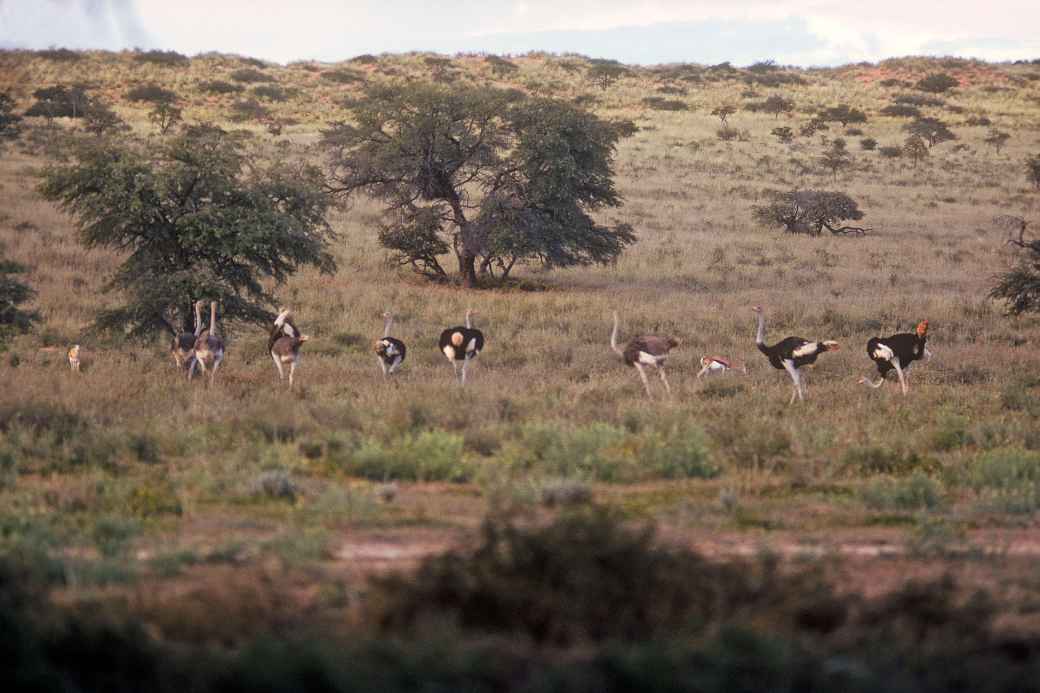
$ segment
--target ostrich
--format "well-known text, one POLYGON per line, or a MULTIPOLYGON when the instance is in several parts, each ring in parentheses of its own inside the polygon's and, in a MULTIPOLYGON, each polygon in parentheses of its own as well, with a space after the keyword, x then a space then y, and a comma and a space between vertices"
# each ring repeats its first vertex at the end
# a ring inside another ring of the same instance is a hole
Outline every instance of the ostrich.
POLYGON ((470 361, 478 356, 485 344, 484 336, 481 331, 472 327, 471 318, 474 312, 471 308, 466 311, 466 322, 465 327, 459 326, 448 328, 442 332, 439 341, 439 347, 442 352, 453 364, 458 379, 459 375, 459 362, 462 363, 460 384, 465 384, 467 366, 470 361))
POLYGON ((393 375, 403 362, 406 356, 406 345, 400 340, 389 336, 393 318, 392 314, 388 311, 383 314, 385 321, 384 333, 382 338, 376 342, 374 350, 383 372, 384 379, 388 376, 393 375))
POLYGON ((198 301, 194 303, 195 328, 193 333, 186 332, 178 334, 171 328, 173 335, 171 343, 171 353, 177 367, 182 370, 191 362, 196 342, 202 331, 202 320, 201 316, 202 302, 198 301))
POLYGON ((78 373, 81 372, 81 362, 80 353, 81 349, 79 344, 75 344, 68 350, 67 355, 71 371, 78 373))
POLYGON ((695 378, 700 378, 705 374, 709 375, 717 373, 723 373, 729 371, 738 371, 746 375, 747 373, 747 368, 745 364, 737 365, 729 359, 721 356, 713 355, 715 356, 703 356, 700 361, 702 367, 695 378))
POLYGON ((832 340, 810 341, 800 337, 788 337, 771 346, 765 345, 765 323, 762 308, 756 305, 752 310, 758 315, 758 324, 756 338, 757 347, 767 357, 774 368, 787 370, 794 384, 794 390, 789 404, 793 404, 795 399, 804 400, 802 379, 799 369, 803 366, 814 363, 820 354, 827 351, 835 351, 839 349, 838 343, 832 340))
POLYGON ((294 373, 299 362, 301 345, 311 338, 307 335, 301 335, 295 325, 291 320, 291 311, 284 308, 275 319, 269 339, 268 348, 279 374, 280 381, 284 379, 283 364, 289 364, 289 387, 292 388, 294 381, 294 373))
POLYGON ((201 332, 195 343, 194 353, 191 363, 188 368, 188 380, 192 379, 197 365, 201 368, 203 375, 210 369, 210 385, 214 382, 216 373, 225 355, 225 346, 223 340, 219 337, 218 326, 216 319, 216 301, 211 301, 210 320, 208 330, 201 332))
POLYGON ((613 328, 610 340, 612 350, 622 358, 626 365, 634 366, 637 370, 644 385, 648 397, 652 397, 644 367, 648 365, 655 367, 668 393, 671 392, 663 367, 671 349, 677 347, 680 343, 678 339, 671 337, 661 337, 649 335, 633 337, 622 351, 617 342, 618 328, 618 315, 616 310, 613 314, 613 328))
POLYGON ((884 384, 886 375, 892 370, 896 371, 903 395, 907 395, 908 389, 904 372, 916 360, 932 358, 926 346, 928 325, 928 320, 923 320, 917 325, 914 333, 901 333, 882 338, 874 337, 867 342, 867 354, 876 364, 881 377, 875 384, 866 377, 862 377, 859 382, 877 389, 884 384))

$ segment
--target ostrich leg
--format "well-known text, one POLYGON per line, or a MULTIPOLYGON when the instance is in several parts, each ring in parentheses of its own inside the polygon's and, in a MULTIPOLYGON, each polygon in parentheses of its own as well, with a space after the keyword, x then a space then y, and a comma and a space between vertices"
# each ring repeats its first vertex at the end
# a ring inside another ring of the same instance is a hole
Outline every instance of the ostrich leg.
POLYGON ((640 376, 645 388, 647 396, 652 399, 651 393, 648 380, 646 375, 644 366, 637 362, 634 364, 640 376))

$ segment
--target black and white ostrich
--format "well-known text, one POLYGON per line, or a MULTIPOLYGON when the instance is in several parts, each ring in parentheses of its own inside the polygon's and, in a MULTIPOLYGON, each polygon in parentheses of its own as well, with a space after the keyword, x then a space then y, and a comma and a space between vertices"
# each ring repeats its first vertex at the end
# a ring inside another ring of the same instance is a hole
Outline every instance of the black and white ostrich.
POLYGON ((393 318, 391 312, 386 312, 382 315, 385 319, 385 325, 383 337, 375 343, 375 352, 384 375, 384 379, 394 374, 406 358, 406 345, 400 340, 389 336, 393 318))
POLYGON ((283 309, 276 318, 269 336, 268 349, 278 371, 280 380, 284 379, 283 364, 289 364, 288 384, 291 389, 294 383, 294 374, 300 359, 300 347, 311 338, 307 335, 301 334, 291 319, 291 310, 283 309))
POLYGON ((610 340, 612 350, 621 357, 625 364, 636 368, 644 385, 647 395, 652 398, 648 380, 645 371, 646 365, 655 367, 667 391, 670 395, 670 387, 665 375, 664 366, 670 351, 678 346, 680 342, 677 338, 648 335, 633 337, 623 350, 617 343, 619 322, 617 312, 613 312, 613 327, 610 340))
POLYGON ((813 364, 822 352, 839 350, 838 342, 832 340, 812 341, 799 337, 788 337, 771 346, 765 345, 765 322, 762 308, 756 305, 752 310, 757 314, 758 324, 756 338, 756 346, 767 357, 773 368, 786 370, 794 383, 794 390, 789 404, 793 404, 795 399, 804 400, 804 392, 800 368, 806 365, 813 364))
POLYGON ((466 326, 458 326, 445 329, 441 334, 439 341, 439 347, 441 351, 452 363, 455 369, 456 377, 459 378, 459 365, 461 361, 461 374, 460 383, 465 385, 466 371, 469 362, 477 357, 484 347, 485 341, 483 333, 479 330, 472 327, 471 319, 474 311, 470 308, 466 313, 466 326))
POLYGON ((913 361, 931 358, 931 354, 926 346, 928 326, 928 320, 923 320, 917 325, 914 333, 900 333, 886 337, 872 337, 867 344, 867 354, 876 364, 881 377, 875 384, 866 377, 862 377, 859 382, 877 389, 884 384, 887 374, 893 370, 897 373, 903 395, 907 395, 908 387, 904 371, 909 368, 913 361))

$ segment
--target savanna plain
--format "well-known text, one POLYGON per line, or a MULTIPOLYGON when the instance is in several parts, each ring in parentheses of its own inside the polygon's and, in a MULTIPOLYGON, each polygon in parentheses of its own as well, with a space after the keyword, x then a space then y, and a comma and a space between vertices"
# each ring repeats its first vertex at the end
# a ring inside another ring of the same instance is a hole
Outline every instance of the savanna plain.
POLYGON ((1040 152, 1040 65, 914 58, 807 71, 774 66, 611 66, 579 56, 382 55, 329 64, 273 64, 227 55, 142 59, 145 53, 0 52, 0 85, 24 111, 43 87, 88 83, 139 136, 157 138, 148 103, 127 98, 133 88, 153 84, 176 93, 184 119, 239 131, 257 152, 276 149, 322 165, 321 130, 349 116, 340 104, 381 80, 493 86, 578 102, 604 118, 630 119, 639 130, 619 142, 613 164, 624 206, 600 212, 604 222, 631 224, 638 240, 611 265, 549 270, 531 263, 477 289, 430 281, 389 261, 377 238, 382 206, 359 195, 331 213, 336 274, 304 269, 273 290, 308 336, 292 390, 278 380, 263 328, 226 324, 227 356, 212 387, 175 369, 165 338, 142 342, 89 331, 94 316, 119 298, 103 290, 121 255, 81 245, 75 221, 39 194, 40 172, 64 156, 62 142, 80 127, 76 119, 28 118, 23 135, 0 152, 0 241, 6 258, 24 265, 41 319, 0 353, 0 542, 5 626, 24 634, 19 673, 40 690, 798 690, 1026 690, 1040 681, 1040 362, 1038 317, 1010 315, 988 292, 1020 256, 1009 215, 1037 225, 1040 194, 1027 178, 1025 161, 1040 152), (795 234, 764 226, 752 213, 774 190, 839 190, 860 204, 864 235, 795 234), (841 344, 807 371, 807 400, 789 405, 792 384, 755 349, 755 305, 764 308, 769 344, 792 334, 841 344), (857 381, 877 374, 864 348, 869 337, 909 331, 928 319, 930 359, 911 366, 907 397, 894 381, 872 390, 857 381), (609 347, 612 311, 620 314, 622 338, 654 333, 680 339, 668 362, 671 397, 651 373, 652 398, 609 347), (442 328, 460 324, 469 308, 488 342, 461 387, 436 343, 442 328), (935 143, 919 161, 902 152, 909 118, 882 112, 897 103, 946 122, 956 139, 935 143), (409 346, 402 370, 385 381, 372 350, 387 310, 395 313, 394 334, 409 346), (863 112, 866 120, 801 132, 820 112, 842 104, 863 112), (745 364, 748 370, 696 378, 702 356, 717 354, 745 364), (847 141, 848 162, 831 170, 823 159, 837 137, 847 141), (914 86, 939 72, 957 82, 939 95, 914 86), (77 342, 84 352, 83 372, 70 372, 65 351, 77 342), (775 95, 793 106, 774 114, 755 107, 775 95), (711 112, 733 105, 725 123, 711 112))

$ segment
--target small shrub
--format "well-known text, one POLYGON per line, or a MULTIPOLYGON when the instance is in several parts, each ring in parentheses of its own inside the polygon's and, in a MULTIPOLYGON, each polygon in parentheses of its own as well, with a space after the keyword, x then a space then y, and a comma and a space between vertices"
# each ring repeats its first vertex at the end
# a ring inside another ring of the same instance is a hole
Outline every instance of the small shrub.
POLYGON ((720 128, 715 132, 719 140, 729 142, 738 139, 740 136, 740 131, 736 128, 728 126, 725 126, 720 128))
POLYGON ((928 476, 920 473, 916 473, 906 480, 877 480, 864 489, 861 495, 863 502, 872 509, 905 511, 918 510, 933 510, 940 505, 942 497, 939 484, 928 476))
POLYGON ((884 158, 900 158, 903 153, 903 148, 899 146, 882 146, 878 148, 879 154, 884 158))
POLYGON ((181 515, 183 511, 182 505, 173 485, 169 480, 164 479, 139 485, 131 491, 126 501, 126 505, 132 515, 142 518, 149 518, 167 515, 181 515))
POLYGON ((946 73, 933 73, 920 80, 915 84, 915 88, 921 91, 932 93, 944 93, 959 85, 959 81, 946 73))
POLYGON ((333 82, 340 84, 350 84, 363 83, 365 80, 364 76, 352 70, 339 69, 322 72, 321 78, 333 82))
POLYGON ((154 83, 149 84, 140 85, 129 90, 126 95, 127 99, 134 102, 145 102, 157 104, 162 103, 172 103, 177 101, 179 97, 175 92, 164 88, 154 83))
POLYGON ((859 128, 847 128, 844 135, 851 137, 857 137, 863 135, 863 130, 859 128))
POLYGON ((968 428, 968 422, 964 417, 952 416, 943 419, 930 437, 930 446, 939 451, 948 451, 971 444, 972 438, 968 428))
POLYGON ((203 81, 198 84, 198 89, 203 92, 208 93, 222 95, 238 93, 244 91, 244 86, 220 80, 213 80, 211 81, 203 81))
POLYGON ((877 140, 871 137, 867 137, 860 140, 860 145, 862 150, 867 151, 874 151, 877 147, 878 143, 877 140))
POLYGON ((541 504, 549 508, 566 507, 590 504, 593 498, 592 487, 585 481, 573 479, 555 479, 545 481, 540 484, 539 497, 541 504))
POLYGON ((904 454, 890 449, 873 446, 853 447, 846 450, 841 459, 841 467, 845 470, 862 475, 886 474, 893 475, 901 475, 925 471, 937 471, 940 465, 934 460, 920 457, 914 452, 904 454))
POLYGON ((141 533, 141 526, 138 520, 110 516, 106 516, 97 520, 91 531, 93 540, 101 555, 107 558, 112 558, 124 555, 131 541, 141 533))
POLYGON ((166 67, 186 67, 190 65, 191 59, 187 56, 172 50, 168 51, 156 50, 151 50, 144 52, 138 52, 134 55, 134 59, 139 62, 148 63, 166 67))
POLYGON ((230 119, 236 122, 243 122, 251 120, 265 120, 269 115, 269 111, 255 99, 245 99, 234 102, 231 107, 230 119))
POLYGON ((83 53, 65 48, 51 48, 36 51, 35 55, 40 58, 57 62, 77 62, 83 59, 84 55, 83 53))
POLYGON ((647 97, 642 100, 643 104, 648 107, 655 110, 670 111, 683 111, 688 110, 688 105, 683 101, 655 96, 647 97))
POLYGON ((900 117, 917 118, 921 116, 920 110, 915 106, 908 104, 892 104, 881 109, 880 114, 892 117, 900 117))
POLYGON ((423 431, 417 434, 405 434, 388 445, 367 440, 343 462, 344 469, 350 474, 374 480, 432 481, 466 482, 472 478, 474 470, 464 455, 464 439, 461 435, 439 431, 423 431))
POLYGON ((275 82, 277 80, 272 76, 254 68, 242 68, 234 71, 229 75, 231 79, 237 82, 248 83, 252 83, 275 82))
POLYGON ((377 64, 379 61, 378 57, 370 54, 361 54, 350 59, 350 62, 365 65, 377 64))
POLYGON ((152 435, 145 433, 140 434, 133 434, 128 439, 127 446, 131 453, 136 457, 139 462, 146 464, 158 464, 161 460, 161 450, 158 442, 152 435))
POLYGON ((1032 513, 1040 509, 1040 452, 1014 449, 989 451, 980 456, 970 470, 968 482, 973 491, 981 498, 984 504, 1003 512, 1032 513))
POLYGON ((255 97, 277 102, 285 102, 288 98, 288 93, 277 85, 264 84, 255 87, 251 90, 251 94, 255 97))
POLYGON ((296 485, 287 471, 282 469, 276 469, 263 472, 257 477, 253 485, 253 494, 277 500, 287 500, 290 504, 295 501, 298 490, 296 485))

